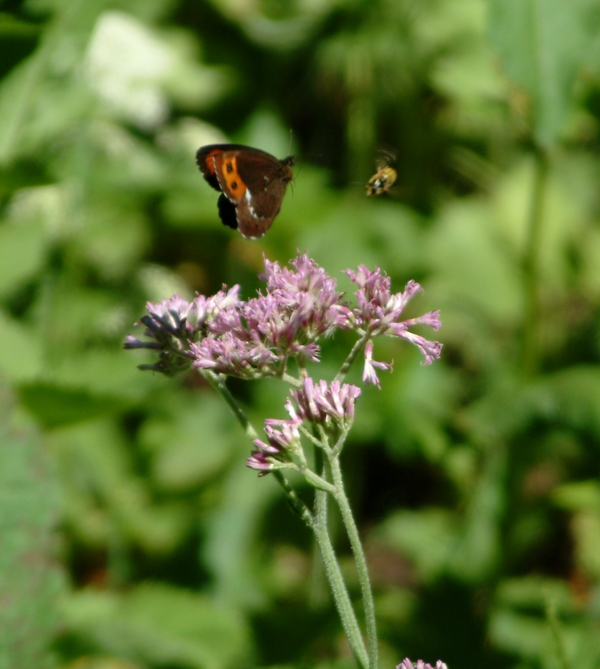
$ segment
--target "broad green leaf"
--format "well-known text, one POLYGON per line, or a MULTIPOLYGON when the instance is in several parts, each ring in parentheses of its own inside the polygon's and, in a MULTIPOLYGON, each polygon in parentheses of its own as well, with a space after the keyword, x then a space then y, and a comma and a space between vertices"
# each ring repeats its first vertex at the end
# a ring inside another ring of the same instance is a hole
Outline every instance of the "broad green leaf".
POLYGON ((508 76, 528 94, 532 110, 533 134, 541 146, 550 147, 556 143, 573 106, 574 83, 577 75, 597 34, 597 23, 590 20, 590 12, 593 8, 591 0, 488 0, 490 9, 489 22, 490 36, 499 53, 502 64, 508 76))
POLYGON ((40 270, 44 262, 48 244, 48 235, 40 221, 21 224, 7 222, 0 225, 0 295, 5 296, 22 285, 26 281, 32 279, 36 272, 40 270))
MULTIPOLYGON (((39 46, 34 53, 16 67, 0 83, 0 165, 9 164, 18 154, 24 138, 23 134, 27 124, 35 115, 35 107, 40 102, 39 97, 43 82, 52 70, 52 66, 57 64, 56 57, 63 55, 58 47, 66 39, 73 45, 72 37, 79 32, 78 37, 90 31, 96 14, 105 3, 105 0, 74 0, 59 8, 43 32, 39 46)), ((77 59, 77 53, 75 49, 70 56, 77 59)))
POLYGON ((491 612, 489 627, 489 638, 493 645, 501 650, 538 664, 545 669, 556 667, 557 648, 556 641, 558 636, 569 665, 594 669, 600 657, 600 645, 594 620, 588 617, 565 581, 536 577, 526 577, 518 579, 508 579, 500 583, 491 612), (557 629, 552 630, 548 617, 548 606, 554 609, 557 620, 557 629))
POLYGON ((485 201, 461 199, 450 202, 440 212, 436 228, 430 236, 427 251, 432 264, 433 277, 427 282, 427 289, 440 300, 447 303, 450 318, 456 318, 457 307, 461 312, 478 314, 491 322, 513 323, 521 316, 522 294, 517 271, 517 258, 508 253, 499 242, 500 236, 492 224, 492 212, 485 201))
MULTIPOLYGON (((93 545, 121 547, 127 560, 125 547, 134 545, 151 554, 163 554, 173 550, 189 532, 190 515, 187 507, 175 500, 154 500, 151 480, 137 475, 126 437, 118 425, 110 420, 99 420, 55 431, 52 436, 52 442, 62 471, 66 500, 66 514, 71 526, 85 543, 93 545)), ((115 573, 114 577, 118 580, 127 574, 115 573)))
POLYGON ((246 625, 238 613, 219 604, 204 595, 162 584, 149 582, 135 587, 125 594, 97 593, 90 590, 75 594, 65 602, 65 616, 68 629, 97 650, 153 666, 184 666, 193 669, 224 669, 236 667, 251 651, 246 625))
POLYGON ((243 439, 242 433, 231 420, 230 408, 213 391, 209 391, 192 395, 174 394, 162 404, 161 411, 153 414, 144 424, 139 437, 143 448, 151 454, 153 477, 156 485, 164 491, 179 492, 196 489, 199 485, 214 480, 235 453, 239 453, 239 449, 234 449, 234 439, 243 439))
POLYGON ((402 554, 411 559, 424 582, 430 583, 448 571, 454 555, 458 547, 459 526, 456 517, 451 513, 445 510, 431 508, 418 511, 398 511, 386 519, 384 523, 380 525, 376 533, 377 538, 383 539, 402 554))
POLYGON ((48 383, 41 382, 37 383, 29 383, 21 385, 19 391, 20 400, 35 417, 46 427, 53 428, 83 421, 113 413, 124 408, 123 402, 113 396, 108 395, 94 394, 84 387, 75 388, 48 383))
POLYGON ((43 349, 41 340, 30 327, 18 320, 11 318, 0 310, 0 340, 2 344, 0 348, 0 374, 12 382, 29 382, 40 375, 43 365, 43 349))
POLYGON ((24 668, 49 669, 55 665, 51 649, 52 637, 57 630, 57 599, 65 590, 65 580, 57 561, 54 532, 59 515, 60 501, 56 473, 39 433, 18 413, 6 387, 2 387, 0 397, 0 534, 2 548, 0 552, 0 663, 1 669, 24 668))
MULTIPOLYGON (((262 519, 268 504, 280 492, 277 484, 268 477, 259 479, 245 465, 245 460, 241 461, 229 470, 225 483, 221 501, 219 505, 207 520, 206 539, 202 556, 213 575, 215 583, 215 590, 220 599, 238 606, 250 606, 254 607, 265 602, 265 593, 260 590, 257 575, 259 571, 256 562, 258 555, 256 541, 262 519)), ((290 517, 290 522, 301 523, 296 518, 290 517)))

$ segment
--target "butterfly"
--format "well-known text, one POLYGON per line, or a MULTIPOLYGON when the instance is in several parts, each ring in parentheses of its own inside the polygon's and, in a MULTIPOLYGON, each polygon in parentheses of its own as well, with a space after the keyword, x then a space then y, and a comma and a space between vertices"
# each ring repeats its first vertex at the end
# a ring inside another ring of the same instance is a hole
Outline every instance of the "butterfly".
POLYGON ((219 215, 223 224, 239 231, 245 238, 254 239, 261 237, 267 232, 280 210, 287 185, 293 178, 292 166, 296 162, 292 155, 280 161, 269 153, 255 148, 234 144, 215 144, 201 147, 196 154, 196 161, 206 181, 216 190, 221 192, 218 202, 219 215))
POLYGON ((383 151, 385 158, 377 162, 378 170, 369 180, 366 186, 366 192, 367 196, 377 196, 390 191, 397 178, 397 172, 389 164, 395 160, 395 155, 389 151, 383 151))

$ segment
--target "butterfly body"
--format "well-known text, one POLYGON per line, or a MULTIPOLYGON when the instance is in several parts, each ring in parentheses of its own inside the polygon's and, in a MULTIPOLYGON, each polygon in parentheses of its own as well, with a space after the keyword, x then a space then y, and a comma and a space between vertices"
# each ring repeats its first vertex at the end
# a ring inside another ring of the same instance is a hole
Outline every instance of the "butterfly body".
POLYGON ((293 178, 291 167, 294 163, 293 155, 280 161, 269 153, 254 148, 235 144, 216 144, 202 147, 197 151, 196 161, 206 181, 216 190, 221 192, 218 203, 219 216, 224 224, 239 231, 244 237, 255 239, 264 235, 270 227, 280 210, 282 201, 287 185, 293 178))

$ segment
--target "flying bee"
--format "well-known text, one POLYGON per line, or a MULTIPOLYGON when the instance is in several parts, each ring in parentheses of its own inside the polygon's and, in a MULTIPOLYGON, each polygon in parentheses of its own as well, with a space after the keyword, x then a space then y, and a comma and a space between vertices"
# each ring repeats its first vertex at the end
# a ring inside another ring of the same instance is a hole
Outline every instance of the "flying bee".
POLYGON ((389 191, 397 178, 397 172, 389 165, 395 161, 395 154, 389 151, 382 151, 384 157, 377 161, 377 171, 369 180, 366 186, 366 192, 367 196, 378 196, 389 191))

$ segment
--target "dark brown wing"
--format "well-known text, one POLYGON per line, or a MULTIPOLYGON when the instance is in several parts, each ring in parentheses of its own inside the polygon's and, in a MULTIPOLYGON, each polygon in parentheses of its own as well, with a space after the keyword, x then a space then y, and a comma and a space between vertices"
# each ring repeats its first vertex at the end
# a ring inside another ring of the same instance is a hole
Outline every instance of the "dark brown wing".
POLYGON ((246 154, 253 155, 268 161, 280 162, 270 154, 261 150, 243 145, 233 144, 214 144, 201 147, 197 150, 196 157, 196 161, 205 179, 215 190, 222 191, 217 174, 217 164, 222 164, 223 160, 227 158, 235 157, 240 154, 246 154))
POLYGON ((222 222, 230 227, 238 227, 241 234, 249 238, 256 238, 264 235, 279 212, 287 185, 293 177, 291 167, 294 163, 294 157, 289 157, 281 161, 261 150, 241 145, 207 145, 198 150, 196 160, 207 182, 214 188, 224 194, 219 199, 219 214, 222 222), (234 224, 234 212, 237 225, 234 224))
POLYGON ((292 158, 281 161, 275 159, 268 161, 244 155, 238 157, 237 166, 239 174, 247 189, 250 193, 248 197, 253 215, 261 218, 274 217, 279 210, 287 185, 294 177, 290 166, 292 158))
POLYGON ((206 181, 217 191, 221 191, 216 172, 214 159, 217 155, 222 154, 225 149, 233 145, 221 144, 217 144, 215 145, 207 145, 199 148, 196 154, 196 161, 206 181))
POLYGON ((218 206, 219 216, 223 224, 235 230, 238 228, 238 222, 237 218, 236 205, 229 200, 224 193, 221 193, 218 200, 218 206))

